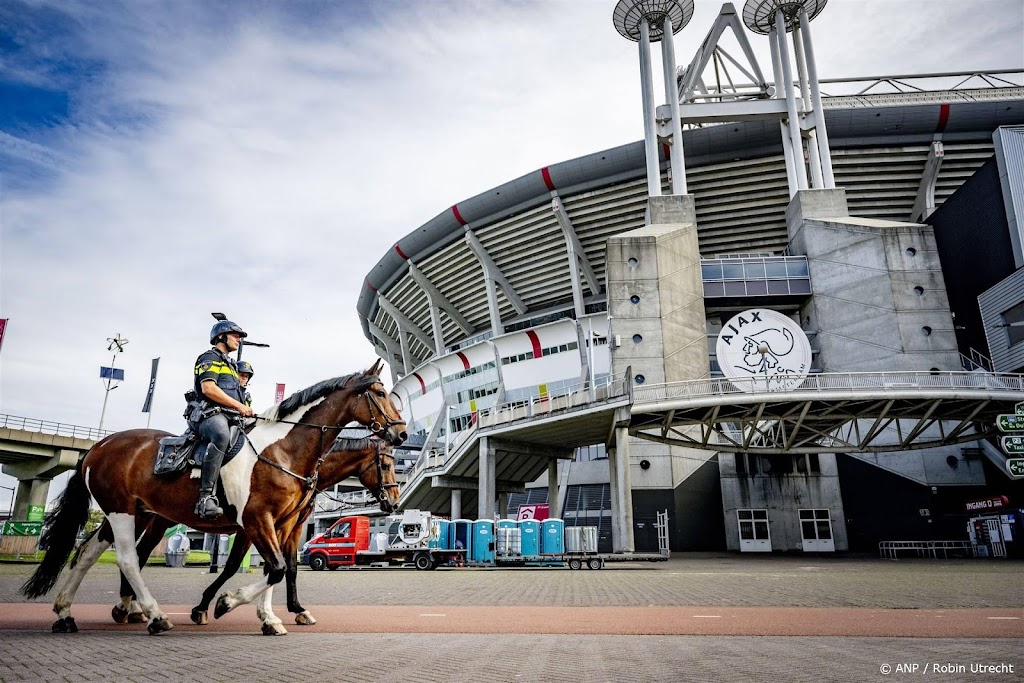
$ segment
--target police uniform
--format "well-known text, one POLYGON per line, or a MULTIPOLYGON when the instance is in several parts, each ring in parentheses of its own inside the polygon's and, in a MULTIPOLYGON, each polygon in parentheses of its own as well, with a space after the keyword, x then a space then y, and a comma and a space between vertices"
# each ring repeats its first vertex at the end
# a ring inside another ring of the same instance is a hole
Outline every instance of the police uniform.
MULTIPOLYGON (((230 444, 230 427, 236 419, 233 414, 225 413, 229 408, 206 398, 201 385, 212 380, 230 398, 242 403, 246 397, 246 393, 240 382, 235 361, 215 346, 197 357, 194 372, 194 390, 197 404, 190 421, 200 438, 210 443, 202 464, 199 497, 195 511, 202 519, 211 519, 223 513, 215 495, 220 468, 230 444)), ((214 326, 211 336, 211 343, 216 344, 221 335, 232 332, 246 336, 237 325, 228 321, 223 321, 214 326)))

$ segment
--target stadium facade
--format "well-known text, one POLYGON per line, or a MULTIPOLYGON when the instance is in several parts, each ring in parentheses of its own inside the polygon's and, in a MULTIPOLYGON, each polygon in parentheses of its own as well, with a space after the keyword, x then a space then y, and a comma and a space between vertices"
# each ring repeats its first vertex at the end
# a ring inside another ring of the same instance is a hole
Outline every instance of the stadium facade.
MULTIPOLYGON (((772 311, 787 317, 810 340, 809 378, 861 373, 1021 373, 1024 364, 1024 299, 1024 259, 1020 238, 1024 217, 1024 93, 1019 72, 980 76, 951 88, 949 80, 922 77, 864 78, 862 85, 914 82, 901 92, 822 95, 819 109, 798 95, 804 145, 803 187, 795 180, 793 142, 779 116, 758 115, 786 101, 770 82, 754 83, 753 95, 726 97, 728 88, 691 77, 708 62, 698 53, 690 67, 676 71, 684 121, 685 192, 678 192, 681 169, 669 120, 658 111, 661 136, 549 165, 453 205, 419 227, 411 226, 367 275, 357 308, 366 337, 391 367, 398 401, 422 447, 404 503, 455 517, 507 515, 522 503, 547 503, 570 524, 597 525, 606 550, 653 549, 655 512, 669 509, 671 548, 795 551, 872 550, 884 539, 964 538, 967 518, 964 501, 1004 495, 1009 509, 1024 506, 1021 483, 1001 469, 1005 456, 987 440, 935 440, 921 449, 898 433, 906 449, 852 449, 751 448, 750 435, 723 445, 720 432, 702 444, 627 432, 616 395, 635 402, 645 389, 723 377, 718 340, 743 312, 772 311), (552 407, 576 404, 573 395, 609 408, 601 425, 588 412, 542 431, 552 407), (520 409, 519 431, 486 437, 481 416, 520 409), (687 83, 746 114, 704 116, 687 83), (828 169, 815 164, 815 125, 828 169), (657 179, 650 177, 651 148, 656 151, 657 179)), ((879 433, 900 428, 882 419, 877 399, 854 422, 878 421, 879 433)), ((726 4, 717 25, 736 28, 726 4)), ((917 423, 922 435, 942 429, 934 421, 917 423)), ((321 526, 341 514, 331 509, 318 515, 321 526)))

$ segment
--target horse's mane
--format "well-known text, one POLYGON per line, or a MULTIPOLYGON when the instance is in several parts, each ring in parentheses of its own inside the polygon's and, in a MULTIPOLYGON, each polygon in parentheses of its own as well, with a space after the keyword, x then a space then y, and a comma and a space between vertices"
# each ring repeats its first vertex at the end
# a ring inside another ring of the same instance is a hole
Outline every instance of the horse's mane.
POLYGON ((380 439, 372 436, 368 437, 351 437, 339 436, 331 446, 330 451, 362 451, 372 446, 376 446, 380 439))
POLYGON ((273 406, 259 416, 267 421, 274 421, 286 418, 300 408, 326 396, 338 390, 346 388, 361 388, 380 380, 377 375, 366 375, 362 372, 357 372, 346 376, 328 379, 294 393, 280 403, 273 406), (356 378, 362 378, 362 382, 355 383, 356 378), (349 387, 350 383, 355 386, 349 387))

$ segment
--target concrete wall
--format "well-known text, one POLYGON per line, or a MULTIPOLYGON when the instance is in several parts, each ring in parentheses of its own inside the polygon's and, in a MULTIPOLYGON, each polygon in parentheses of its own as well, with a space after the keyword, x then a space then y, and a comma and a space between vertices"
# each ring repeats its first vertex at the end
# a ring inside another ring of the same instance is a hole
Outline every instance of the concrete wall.
POLYGON ((767 509, 772 551, 802 551, 802 539, 799 515, 799 509, 829 509, 836 552, 848 549, 844 511, 835 456, 830 454, 819 454, 820 473, 752 476, 737 474, 734 454, 721 454, 719 458, 726 544, 729 550, 740 550, 739 533, 736 511, 740 509, 767 509))
POLYGON ((807 255, 814 295, 801 312, 806 327, 817 330, 816 344, 824 372, 866 371, 959 370, 961 366, 933 230, 930 226, 847 216, 844 190, 809 190, 799 192, 786 212, 792 252, 807 255))

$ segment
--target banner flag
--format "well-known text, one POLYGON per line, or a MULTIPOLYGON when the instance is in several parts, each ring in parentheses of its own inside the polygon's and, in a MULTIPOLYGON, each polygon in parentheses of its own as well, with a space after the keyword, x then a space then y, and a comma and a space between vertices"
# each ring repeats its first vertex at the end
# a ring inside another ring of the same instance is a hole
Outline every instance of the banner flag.
POLYGON ((285 390, 285 383, 276 383, 275 402, 279 403, 284 400, 285 390))
POLYGON ((152 401, 155 389, 159 362, 160 358, 159 357, 152 360, 151 378, 147 394, 142 411, 144 413, 149 413, 151 410, 152 401))
POLYGON ((9 319, 0 319, 0 349, 2 349, 3 338, 6 326, 9 319))
POLYGON ((124 370, 122 369, 101 366, 100 375, 101 379, 108 379, 118 381, 124 381, 124 370))

